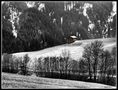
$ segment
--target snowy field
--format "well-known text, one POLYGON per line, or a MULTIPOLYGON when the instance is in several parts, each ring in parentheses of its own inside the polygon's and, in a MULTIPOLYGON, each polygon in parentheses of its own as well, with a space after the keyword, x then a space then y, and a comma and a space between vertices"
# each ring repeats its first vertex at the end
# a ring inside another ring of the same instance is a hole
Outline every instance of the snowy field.
POLYGON ((2 78, 1 85, 2 89, 9 89, 7 88, 12 89, 51 89, 55 88, 56 90, 56 88, 61 89, 61 88, 66 89, 73 89, 71 88, 76 89, 92 89, 96 88, 95 89, 99 88, 104 89, 113 89, 117 87, 102 84, 94 83, 79 81, 66 80, 58 79, 47 78, 32 76, 24 76, 15 74, 3 73, 2 74, 2 78))
POLYGON ((94 39, 82 40, 78 40, 74 42, 75 43, 61 45, 52 47, 37 51, 27 52, 22 52, 12 54, 15 55, 17 57, 22 57, 26 54, 28 54, 28 56, 32 59, 30 60, 34 60, 35 58, 51 56, 58 56, 62 55, 62 51, 66 49, 67 50, 69 50, 70 54, 72 59, 76 60, 80 60, 78 59, 81 58, 84 50, 84 46, 96 40, 100 40, 103 41, 104 47, 102 47, 106 50, 107 50, 111 51, 114 46, 116 46, 116 39, 114 38, 109 38, 105 39, 94 39))

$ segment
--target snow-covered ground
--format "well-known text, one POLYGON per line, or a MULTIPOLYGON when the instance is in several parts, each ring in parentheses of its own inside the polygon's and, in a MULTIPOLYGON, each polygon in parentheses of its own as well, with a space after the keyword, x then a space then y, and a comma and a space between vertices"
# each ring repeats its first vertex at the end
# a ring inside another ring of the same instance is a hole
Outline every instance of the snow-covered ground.
POLYGON ((113 89, 117 88, 115 86, 111 86, 102 84, 94 83, 80 81, 68 80, 56 79, 48 78, 38 77, 30 76, 26 76, 14 74, 6 73, 2 73, 2 77, 1 86, 3 89, 22 89, 20 88, 24 89, 22 88, 27 89, 54 89, 59 88, 59 89, 63 88, 67 89, 65 88, 78 89, 95 89, 93 88, 98 89, 98 88, 101 89, 113 89))
POLYGON ((28 54, 28 56, 32 59, 30 60, 35 60, 33 59, 41 57, 45 57, 50 56, 48 57, 54 56, 58 56, 62 55, 62 51, 66 49, 67 50, 69 50, 71 58, 75 60, 79 60, 80 57, 81 59, 84 49, 84 47, 85 45, 90 43, 96 40, 100 40, 103 41, 104 47, 102 47, 106 50, 107 50, 111 51, 114 46, 116 46, 116 39, 114 38, 108 38, 106 39, 94 39, 82 40, 78 40, 74 42, 75 43, 61 45, 48 48, 42 50, 29 52, 25 52, 13 53, 13 55, 15 55, 17 57, 22 57, 26 54, 28 54))
MULTIPOLYGON (((79 89, 83 88, 81 89, 90 88, 112 88, 111 86, 101 84, 93 83, 84 82, 76 81, 67 80, 53 79, 42 78, 29 76, 24 76, 9 74, 4 74, 3 77, 8 79, 4 80, 3 79, 2 86, 4 88, 77 88, 79 89)), ((62 51, 65 49, 70 51, 71 57, 72 58, 75 60, 79 60, 80 57, 81 59, 84 50, 84 46, 85 46, 90 43, 96 40, 100 40, 103 41, 105 51, 106 50, 107 50, 111 51, 114 46, 116 46, 116 39, 114 38, 108 38, 106 39, 96 39, 80 40, 73 42, 75 43, 61 45, 48 48, 42 50, 29 52, 24 52, 14 53, 12 54, 16 56, 17 57, 22 57, 26 54, 28 54, 28 55, 31 59, 31 60, 30 65, 34 64, 32 63, 31 62, 33 62, 35 58, 51 56, 58 56, 62 55, 62 51)), ((116 87, 112 87, 114 88, 116 87)))

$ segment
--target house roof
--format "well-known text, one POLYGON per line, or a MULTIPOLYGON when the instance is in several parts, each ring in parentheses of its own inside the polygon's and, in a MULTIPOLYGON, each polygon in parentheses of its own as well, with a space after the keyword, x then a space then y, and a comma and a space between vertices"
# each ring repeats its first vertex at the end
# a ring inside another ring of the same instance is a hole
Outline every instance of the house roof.
POLYGON ((75 36, 69 36, 72 38, 78 38, 75 36))

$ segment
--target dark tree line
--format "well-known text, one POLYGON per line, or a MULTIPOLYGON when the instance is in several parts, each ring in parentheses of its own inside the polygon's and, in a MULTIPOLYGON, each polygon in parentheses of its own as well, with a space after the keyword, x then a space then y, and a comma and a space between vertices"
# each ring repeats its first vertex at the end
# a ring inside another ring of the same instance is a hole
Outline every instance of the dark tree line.
POLYGON ((72 1, 52 2, 38 1, 34 1, 34 7, 28 8, 26 2, 20 2, 11 1, 7 2, 4 2, 2 5, 2 53, 13 53, 17 52, 26 51, 39 50, 44 48, 66 43, 65 37, 66 38, 71 35, 75 35, 80 39, 96 38, 109 37, 115 37, 116 35, 116 15, 113 16, 113 21, 109 22, 108 21, 109 16, 112 11, 113 6, 111 1, 107 2, 84 2, 72 1), (94 6, 91 8, 87 8, 87 12, 86 12, 89 18, 89 20, 83 13, 84 9, 83 7, 88 3, 94 6), (91 23, 95 25, 94 29, 88 30, 88 29, 90 22, 91 20, 91 23), (44 4, 45 6, 42 10, 38 10, 38 9, 41 4, 44 4), (17 34, 16 38, 11 31, 16 30, 17 34), (68 7, 71 6, 72 8, 68 7))

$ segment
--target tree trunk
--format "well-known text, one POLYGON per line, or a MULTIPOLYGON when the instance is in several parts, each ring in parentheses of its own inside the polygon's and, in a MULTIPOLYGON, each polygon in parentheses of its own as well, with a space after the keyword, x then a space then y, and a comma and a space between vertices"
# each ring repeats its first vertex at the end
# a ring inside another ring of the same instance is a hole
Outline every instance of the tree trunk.
POLYGON ((91 69, 90 66, 91 68, 90 63, 90 59, 88 57, 88 61, 89 67, 88 66, 89 70, 89 74, 90 80, 92 79, 91 73, 91 69))
POLYGON ((97 57, 95 58, 94 69, 94 81, 96 81, 96 77, 97 71, 97 57))
POLYGON ((94 73, 93 71, 94 75, 94 81, 96 81, 96 75, 95 64, 94 66, 94 73))

